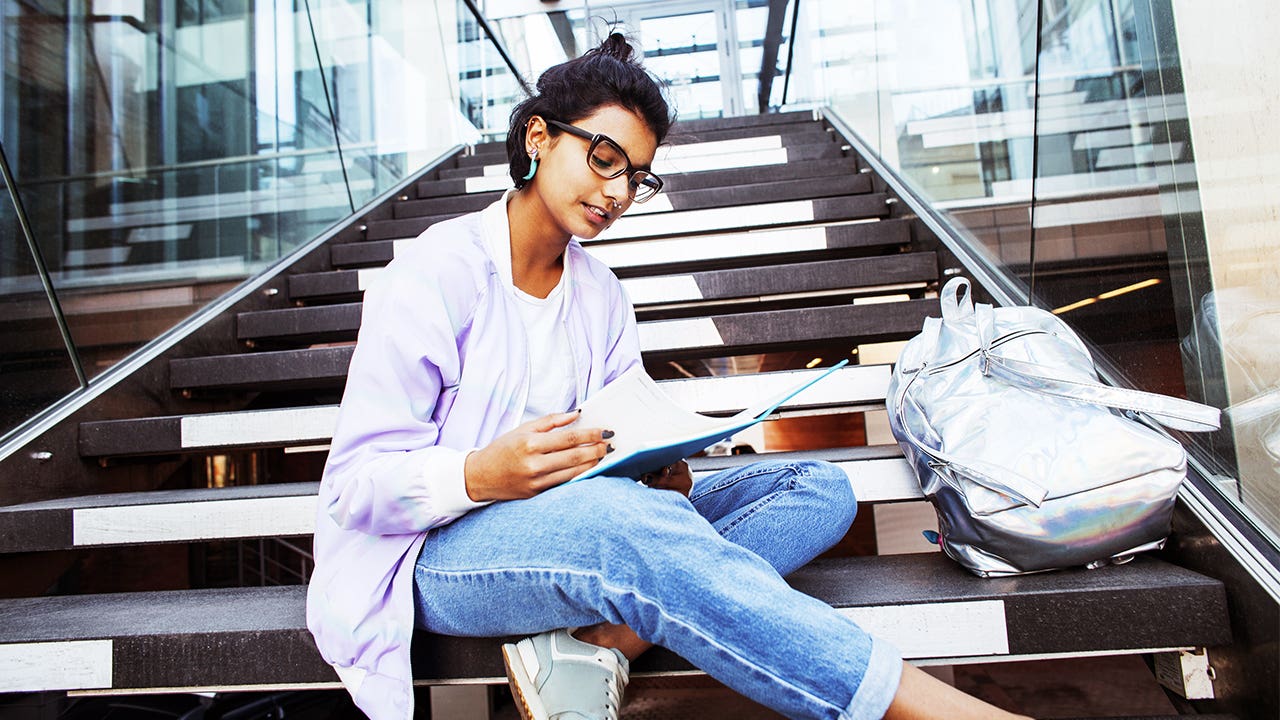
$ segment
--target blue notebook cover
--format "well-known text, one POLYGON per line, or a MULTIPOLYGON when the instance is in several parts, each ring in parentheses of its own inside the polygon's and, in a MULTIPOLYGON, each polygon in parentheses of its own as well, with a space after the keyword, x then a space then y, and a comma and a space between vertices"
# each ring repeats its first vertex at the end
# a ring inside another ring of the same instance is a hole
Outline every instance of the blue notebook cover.
POLYGON ((573 482, 602 474, 621 477, 638 478, 641 474, 661 468, 693 455, 765 419, 780 406, 801 392, 848 364, 848 360, 844 360, 821 373, 808 377, 785 393, 728 418, 715 418, 699 414, 675 405, 640 367, 631 369, 584 403, 578 425, 615 430, 615 436, 611 441, 617 450, 604 458, 595 466, 569 481, 573 482))

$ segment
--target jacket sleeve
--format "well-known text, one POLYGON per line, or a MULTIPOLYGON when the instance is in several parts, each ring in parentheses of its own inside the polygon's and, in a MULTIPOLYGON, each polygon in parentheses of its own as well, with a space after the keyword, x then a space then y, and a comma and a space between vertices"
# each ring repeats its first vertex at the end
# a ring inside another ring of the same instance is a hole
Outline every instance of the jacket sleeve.
POLYGON ((444 282, 390 269, 365 294, 360 331, 320 492, 322 508, 341 528, 379 535, 415 533, 445 524, 486 503, 474 503, 466 493, 462 468, 469 449, 440 446, 440 395, 451 391, 461 372, 457 338, 468 329, 477 300, 475 289, 446 287, 444 282))
POLYGON ((612 295, 610 304, 611 308, 609 343, 605 357, 605 384, 609 383, 632 367, 642 363, 635 310, 623 286, 614 278, 612 295))

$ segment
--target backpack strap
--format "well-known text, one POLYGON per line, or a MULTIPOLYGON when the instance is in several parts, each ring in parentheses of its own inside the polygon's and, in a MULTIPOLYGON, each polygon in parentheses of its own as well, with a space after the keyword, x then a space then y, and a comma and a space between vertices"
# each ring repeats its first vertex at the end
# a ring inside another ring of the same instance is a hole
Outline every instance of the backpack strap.
POLYGON ((1053 371, 1039 364, 1007 358, 993 352, 982 352, 983 373, 1000 379, 1012 385, 1045 395, 1143 413, 1167 427, 1188 432, 1216 431, 1220 426, 1220 411, 1216 408, 1187 400, 1097 383, 1062 379, 1053 376, 1053 371))

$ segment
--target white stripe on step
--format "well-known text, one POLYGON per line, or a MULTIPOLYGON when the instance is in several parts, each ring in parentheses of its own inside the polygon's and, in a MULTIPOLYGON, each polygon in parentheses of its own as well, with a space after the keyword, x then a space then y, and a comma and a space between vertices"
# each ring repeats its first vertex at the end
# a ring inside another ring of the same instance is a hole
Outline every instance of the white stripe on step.
POLYGON ((674 159, 667 162, 659 169, 654 170, 660 175, 671 175, 718 170, 725 170, 788 163, 788 152, 784 147, 740 153, 720 153, 674 159))
POLYGON ((722 346, 724 342, 712 318, 695 318, 690 319, 659 321, 640 324, 638 328, 640 344, 643 350, 650 351, 689 347, 722 346))
MULTIPOLYGON (((788 160, 788 152, 784 147, 746 152, 727 152, 679 158, 664 162, 655 163, 654 172, 661 176, 718 170, 724 170, 785 164, 788 160)), ((512 184, 505 165, 494 165, 485 167, 486 175, 466 178, 465 185, 465 194, 475 193, 503 191, 510 188, 512 184)))
POLYGON ((112 640, 107 640, 70 641, 0 644, 0 692, 26 692, 110 688, 112 684, 112 640))
POLYGON ((670 195, 664 194, 660 194, 644 203, 633 203, 624 214, 623 217, 633 217, 633 216, 667 212, 672 212, 674 209, 672 205, 670 195))
POLYGON ((784 253, 822 250, 827 248, 826 229, 822 227, 806 227, 766 231, 754 231, 697 236, 689 238, 679 237, 627 243, 592 245, 587 251, 613 269, 655 264, 665 264, 784 253))
POLYGON ((860 502, 884 502, 924 497, 917 479, 907 460, 899 458, 886 458, 873 460, 851 461, 837 463, 848 475, 856 498, 860 502))
MULTIPOLYGON (((749 158, 757 153, 784 150, 782 137, 777 134, 756 137, 666 146, 658 148, 653 165, 654 171, 660 175, 681 172, 676 164, 687 159, 711 156, 719 156, 729 162, 735 162, 728 156, 737 156, 749 158)), ((490 176, 509 177, 509 165, 505 163, 496 163, 483 166, 483 175, 490 176)), ((716 167, 739 167, 733 164, 716 167)))
POLYGON ((73 511, 73 544, 77 546, 150 542, 180 542, 244 537, 306 535, 313 533, 316 508, 316 496, 251 498, 108 507, 82 508, 73 511))
POLYGON ((735 228, 779 226, 814 222, 814 204, 810 200, 795 201, 691 210, 619 218, 613 225, 602 232, 593 242, 607 241, 663 235, 686 235, 735 228))
POLYGON ((656 277, 627 279, 620 281, 634 305, 640 305, 701 300, 703 295, 692 275, 673 275, 656 277))
MULTIPOLYGON (((384 268, 366 268, 357 270, 357 284, 359 293, 367 290, 370 285, 382 272, 384 268)), ((393 257, 395 249, 398 246, 399 240, 393 246, 393 257)))
MULTIPOLYGON (((338 406, 322 406, 207 414, 181 417, 182 449, 192 449, 259 444, 268 445, 310 445, 328 441, 336 423, 338 406)), ((707 413, 720 413, 744 409, 747 404, 774 395, 799 382, 799 373, 812 373, 820 370, 799 371, 661 381, 660 386, 681 406, 707 413)), ((819 405, 866 404, 882 404, 888 384, 889 365, 869 365, 845 368, 789 401, 783 408, 819 405)))
POLYGON ((839 613, 851 619, 869 633, 892 644, 907 658, 969 657, 1009 655, 1009 644, 1004 602, 997 600, 915 604, 838 609, 839 613))
POLYGON ((181 417, 181 448, 190 449, 255 444, 290 444, 309 443, 331 439, 337 416, 337 406, 316 407, 222 413, 189 416, 181 417))
MULTIPOLYGON (((77 547, 116 544, 121 545, 163 542, 186 542, 255 537, 304 536, 313 534, 317 499, 314 494, 296 496, 225 499, 201 499, 176 502, 73 509, 73 545, 77 547)), ((851 460, 834 463, 847 474, 859 502, 876 503, 920 499, 922 494, 907 462, 902 457, 865 460, 851 460)), ((695 473, 697 479, 710 476, 713 472, 695 473)), ((769 455, 763 453, 758 459, 767 460, 769 455)))

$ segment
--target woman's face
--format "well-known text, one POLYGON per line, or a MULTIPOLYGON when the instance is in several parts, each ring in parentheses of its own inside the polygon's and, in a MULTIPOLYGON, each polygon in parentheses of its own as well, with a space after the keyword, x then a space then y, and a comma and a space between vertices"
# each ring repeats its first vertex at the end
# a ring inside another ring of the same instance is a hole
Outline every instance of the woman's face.
MULTIPOLYGON (((628 208, 632 201, 628 192, 629 172, 610 179, 603 178, 589 167, 587 156, 590 140, 561 131, 552 138, 543 119, 535 117, 530 126, 526 143, 538 148, 539 167, 530 187, 543 202, 552 221, 566 234, 586 239, 594 238, 628 208)), ((657 147, 656 137, 641 118, 634 113, 619 106, 607 105, 570 124, 590 133, 607 135, 624 150, 633 170, 650 169, 657 147)))

